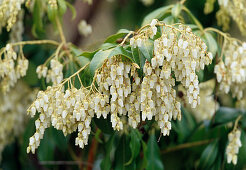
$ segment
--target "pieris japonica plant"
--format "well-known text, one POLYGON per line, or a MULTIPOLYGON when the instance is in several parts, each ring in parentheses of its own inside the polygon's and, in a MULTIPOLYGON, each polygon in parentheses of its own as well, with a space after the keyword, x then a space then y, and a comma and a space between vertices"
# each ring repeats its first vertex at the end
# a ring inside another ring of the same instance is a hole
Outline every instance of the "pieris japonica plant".
MULTIPOLYGON (((217 17, 218 22, 205 23, 200 15, 193 15, 192 4, 196 2, 190 0, 165 3, 152 0, 142 0, 133 5, 129 1, 129 6, 134 8, 133 13, 127 11, 128 16, 135 15, 139 7, 144 9, 141 18, 137 18, 133 30, 122 29, 107 38, 99 45, 92 45, 92 50, 88 51, 78 47, 78 43, 68 40, 66 32, 74 32, 66 29, 67 15, 70 11, 76 18, 76 10, 82 6, 90 7, 93 13, 98 12, 92 6, 100 1, 38 0, 0 0, 0 26, 2 42, 0 52, 0 155, 2 168, 10 166, 7 160, 11 160, 13 168, 35 168, 57 166, 61 168, 99 169, 192 169, 241 169, 246 168, 246 130, 246 42, 225 32, 230 29, 230 17, 244 34, 245 30, 245 18, 246 10, 244 1, 210 0, 198 7, 204 9, 203 17, 210 13, 211 20, 217 17), (12 150, 8 149, 9 145, 13 140, 12 150), (147 15, 144 11, 153 10, 147 15), (222 26, 222 32, 218 26, 222 26)), ((86 39, 94 36, 94 28, 84 18, 78 18, 82 21, 77 22, 76 31, 86 39)), ((102 2, 112 6, 123 2, 102 2)), ((125 15, 121 10, 115 9, 119 15, 125 15)))

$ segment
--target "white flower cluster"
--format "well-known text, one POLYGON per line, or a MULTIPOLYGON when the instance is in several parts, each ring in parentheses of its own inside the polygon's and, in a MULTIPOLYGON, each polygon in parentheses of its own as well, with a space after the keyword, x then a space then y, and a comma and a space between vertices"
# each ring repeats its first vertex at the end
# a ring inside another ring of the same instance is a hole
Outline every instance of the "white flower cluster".
MULTIPOLYGON (((241 33, 245 35, 246 27, 246 23, 245 19, 246 15, 246 1, 244 0, 232 0, 234 1, 226 0, 218 0, 219 5, 221 9, 218 11, 218 15, 220 13, 224 15, 219 17, 223 20, 228 17, 225 16, 228 15, 235 21, 239 28, 241 32, 241 33)), ((229 21, 226 21, 226 23, 220 22, 221 26, 222 25, 226 24, 229 25, 229 21)), ((227 28, 228 28, 228 26, 224 27, 227 28)))
POLYGON ((4 26, 5 27, 6 27, 9 32, 10 30, 15 23, 16 22, 18 13, 21 11, 21 6, 24 2, 24 0, 1 0, 0 9, 0 32, 4 26))
POLYGON ((44 65, 41 65, 37 67, 36 71, 38 75, 38 78, 44 77, 45 78, 47 83, 52 82, 54 86, 55 85, 60 84, 63 79, 63 65, 59 62, 57 58, 53 58, 55 59, 51 59, 50 64, 50 68, 48 71, 48 67, 44 65))
POLYGON ((227 93, 231 90, 233 97, 238 97, 236 98, 240 100, 243 96, 243 91, 246 89, 244 84, 246 81, 246 42, 241 45, 237 44, 239 43, 235 41, 225 41, 224 47, 224 51, 225 61, 221 60, 215 67, 214 71, 217 77, 217 80, 220 84, 220 90, 225 91, 223 92, 227 93))
MULTIPOLYGON (((17 21, 16 22, 12 28, 10 33, 9 36, 9 43, 13 43, 22 41, 22 35, 24 31, 23 19, 24 17, 24 11, 22 11, 24 10, 20 11, 17 17, 17 21)), ((14 48, 15 50, 17 49, 15 48, 14 48)))
POLYGON ((51 126, 51 125, 55 128, 63 131, 64 135, 69 134, 78 130, 78 136, 76 139, 75 144, 80 146, 82 148, 88 144, 88 137, 90 133, 91 129, 90 125, 95 113, 96 113, 98 119, 102 114, 105 119, 109 111, 109 107, 105 104, 108 103, 108 98, 100 94, 96 93, 92 93, 84 87, 77 89, 73 86, 64 92, 64 86, 61 84, 57 86, 48 87, 46 91, 40 91, 37 96, 37 98, 29 108, 28 113, 34 116, 36 112, 41 113, 38 118, 35 122, 36 129, 36 133, 30 138, 29 145, 27 149, 28 154, 31 150, 35 154, 35 149, 39 147, 40 141, 43 137, 45 129, 51 126))
POLYGON ((111 57, 113 58, 108 59, 106 63, 103 66, 101 71, 97 75, 97 83, 99 87, 99 91, 108 98, 111 96, 110 101, 110 107, 112 127, 117 130, 123 130, 123 124, 119 116, 126 115, 129 110, 130 116, 130 125, 136 128, 137 125, 140 121, 140 110, 139 97, 136 96, 137 91, 136 86, 138 86, 140 82, 140 78, 137 77, 136 73, 134 73, 134 65, 131 66, 131 63, 126 63, 121 61, 121 59, 116 57, 111 57), (135 93, 131 94, 132 90, 130 77, 129 74, 131 71, 132 66, 132 72, 135 76, 135 87, 133 90, 135 93))
MULTIPOLYGON (((212 54, 206 52, 207 48, 206 44, 197 36, 193 34, 191 28, 187 26, 183 25, 179 25, 179 28, 169 27, 166 25, 165 29, 162 34, 162 36, 154 41, 154 57, 151 61, 153 68, 158 67, 162 67, 163 73, 166 78, 170 76, 172 71, 175 73, 176 81, 180 81, 183 86, 187 89, 187 95, 189 103, 193 106, 191 107, 194 108, 200 103, 198 80, 198 77, 195 72, 201 70, 199 69, 204 69, 204 66, 210 64, 213 58, 212 54)), ((144 34, 140 34, 132 38, 131 41, 134 45, 139 47, 143 45, 143 41, 146 41, 148 36, 153 37, 156 33, 158 21, 154 19, 150 25, 150 26, 144 34)))
MULTIPOLYGON (((211 120, 212 117, 215 113, 219 107, 219 105, 217 101, 215 101, 213 94, 213 93, 215 86, 215 80, 213 79, 208 81, 207 81, 199 84, 200 94, 199 92, 200 98, 200 102, 203 103, 199 105, 194 109, 189 106, 191 105, 186 105, 186 106, 192 114, 193 114, 197 121, 211 120)), ((186 92, 184 88, 180 85, 178 88, 179 92, 182 92, 182 94, 186 95, 186 92)), ((188 101, 186 100, 184 100, 184 104, 188 103, 188 101)))
POLYGON ((238 130, 233 130, 233 131, 229 133, 228 137, 229 143, 226 149, 227 161, 227 163, 231 163, 232 162, 235 166, 237 163, 237 155, 239 151, 239 148, 242 146, 240 138, 241 134, 241 131, 237 129, 238 130))
MULTIPOLYGON (((154 55, 151 61, 145 61, 143 69, 143 78, 140 78, 137 70, 139 67, 136 63, 132 63, 127 59, 120 56, 114 56, 106 59, 101 67, 97 70, 89 90, 83 86, 78 90, 71 85, 70 78, 66 79, 63 83, 47 88, 47 90, 39 93, 37 98, 27 111, 33 116, 37 111, 41 113, 36 123, 36 133, 30 139, 29 147, 27 148, 27 152, 31 151, 34 153, 40 142, 43 137, 44 130, 51 125, 57 129, 62 130, 65 135, 73 132, 78 129, 78 136, 74 142, 82 148, 88 143, 88 137, 90 133, 90 123, 95 114, 98 119, 102 116, 105 120, 110 113, 113 130, 122 130, 125 123, 126 118, 128 118, 128 124, 136 129, 142 118, 143 121, 155 118, 160 128, 163 135, 169 135, 171 128, 171 120, 181 119, 181 104, 176 100, 175 79, 171 76, 174 71, 177 80, 181 82, 185 86, 189 101, 194 108, 199 102, 199 95, 198 79, 195 71, 205 68, 203 67, 212 61, 212 55, 206 53, 206 45, 201 40, 192 33, 190 27, 181 26, 179 29, 169 26, 174 29, 169 30, 170 35, 164 32, 162 36, 154 41, 154 55), (64 84, 68 82, 68 88, 64 93, 64 84)), ((153 20, 150 26, 132 38, 129 43, 135 47, 143 45, 142 42, 155 36, 157 32, 157 25, 160 24, 157 20, 153 20)), ((40 77, 47 74, 47 67, 41 66, 37 70, 40 77)))
POLYGON ((171 119, 177 120, 175 119, 181 120, 181 106, 180 102, 176 101, 176 91, 172 88, 175 84, 175 80, 171 76, 171 69, 166 68, 163 64, 163 62, 158 62, 157 57, 153 57, 150 63, 146 62, 143 69, 145 76, 141 85, 141 104, 142 118, 143 122, 146 118, 150 121, 154 115, 157 122, 164 136, 169 135, 171 128, 171 119), (161 69, 160 66, 163 66, 161 69))
POLYGON ((78 25, 78 30, 80 34, 86 37, 92 33, 92 28, 90 24, 86 24, 88 23, 84 20, 81 20, 79 24, 78 25))
POLYGON ((34 99, 36 94, 34 93, 37 91, 31 91, 26 84, 23 83, 18 81, 18 82, 14 88, 9 92, 5 94, 1 93, 0 94, 0 162, 1 160, 1 156, 2 152, 6 145, 7 145, 13 141, 15 137, 21 136, 21 135, 25 128, 25 125, 27 118, 26 114, 26 110, 31 103, 34 99))
POLYGON ((141 1, 145 6, 149 6, 153 4, 154 2, 154 0, 141 0, 141 1))
POLYGON ((3 58, 0 58, 0 86, 3 92, 9 91, 10 87, 14 86, 18 79, 26 75, 26 72, 28 68, 28 60, 21 54, 17 58, 17 54, 13 49, 13 48, 11 44, 7 44, 3 52, 3 58))
POLYGON ((159 23, 157 19, 153 19, 151 23, 150 22, 150 27, 147 27, 142 34, 137 35, 131 38, 130 41, 130 45, 134 47, 134 48, 143 46, 144 45, 144 41, 147 41, 149 37, 150 38, 153 39, 157 32, 157 26, 159 23))

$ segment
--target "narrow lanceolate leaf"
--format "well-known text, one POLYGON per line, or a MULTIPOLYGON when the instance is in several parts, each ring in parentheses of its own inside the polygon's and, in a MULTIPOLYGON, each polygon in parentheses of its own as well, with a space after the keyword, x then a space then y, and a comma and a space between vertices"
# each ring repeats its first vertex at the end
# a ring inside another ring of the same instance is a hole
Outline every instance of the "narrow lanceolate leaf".
POLYGON ((133 161, 128 165, 126 165, 126 163, 131 157, 130 145, 130 141, 129 136, 123 135, 120 140, 118 147, 116 148, 115 159, 115 167, 112 169, 117 170, 135 170, 136 168, 136 163, 137 162, 133 161))
POLYGON ((64 13, 65 13, 67 9, 66 2, 65 0, 57 0, 58 6, 58 10, 61 17, 64 13))
POLYGON ((116 46, 118 47, 108 49, 103 51, 104 50, 101 50, 96 53, 91 61, 90 66, 90 70, 93 75, 96 70, 97 69, 102 65, 105 59, 110 58, 114 56, 120 55, 125 57, 129 59, 133 62, 133 60, 132 53, 129 51, 125 49, 121 46, 116 46))
POLYGON ((143 41, 143 43, 141 47, 139 47, 140 52, 141 51, 145 58, 146 59, 150 62, 151 60, 152 57, 153 59, 153 52, 154 44, 152 40, 145 40, 147 41, 143 41))
POLYGON ((177 3, 172 9, 171 12, 173 17, 176 18, 179 16, 182 9, 182 4, 181 3, 177 3))
POLYGON ((215 161, 217 157, 219 148, 218 145, 218 140, 215 140, 215 141, 208 145, 203 152, 201 156, 199 165, 199 169, 208 169, 212 166, 215 161))
POLYGON ((101 50, 96 53, 91 61, 90 66, 90 70, 93 75, 96 70, 98 68, 103 64, 104 60, 108 58, 109 54, 111 53, 113 49, 109 49, 104 51, 101 50))
POLYGON ((57 9, 51 8, 50 5, 48 5, 47 12, 49 20, 53 23, 55 23, 55 20, 58 12, 57 9))
POLYGON ((105 147, 106 154, 100 165, 101 169, 104 170, 110 170, 111 168, 112 162, 111 164, 110 154, 112 151, 115 139, 116 133, 114 133, 107 142, 106 145, 106 149, 105 147))
POLYGON ((37 151, 38 159, 40 161, 50 161, 54 160, 54 156, 55 146, 54 137, 53 139, 51 129, 50 129, 46 130, 46 131, 44 135, 44 137, 41 141, 39 148, 37 151))
POLYGON ((106 39, 104 43, 116 43, 116 41, 120 38, 122 38, 130 32, 129 30, 125 29, 120 29, 117 33, 110 36, 106 39))
POLYGON ((153 19, 157 19, 160 20, 164 19, 166 15, 171 13, 171 8, 172 10, 173 5, 169 5, 169 6, 162 7, 152 12, 145 17, 142 23, 142 26, 149 24, 150 24, 153 19))
POLYGON ((218 125, 227 123, 233 121, 241 114, 243 114, 241 110, 233 108, 225 107, 220 107, 215 114, 214 125, 218 125))
POLYGON ((135 159, 136 159, 139 154, 141 146, 141 140, 142 136, 138 130, 136 129, 131 129, 130 136, 131 139, 130 140, 131 157, 131 159, 125 164, 127 165, 131 164, 131 162, 135 159))
POLYGON ((44 32, 43 24, 42 15, 41 8, 42 10, 42 4, 41 0, 36 0, 34 4, 33 17, 33 26, 32 30, 34 35, 37 36, 38 33, 40 33, 44 32))
POLYGON ((121 55, 131 60, 132 62, 133 60, 132 53, 129 51, 128 51, 121 46, 116 46, 118 47, 114 48, 108 57, 109 58, 110 58, 117 55, 121 55))
POLYGON ((205 42, 207 43, 208 49, 213 55, 214 56, 215 56, 218 50, 218 46, 216 41, 212 35, 211 33, 207 33, 206 31, 205 35, 206 41, 205 42))
POLYGON ((73 5, 72 5, 68 2, 66 0, 66 3, 67 7, 71 10, 72 14, 72 19, 75 19, 76 15, 77 15, 76 10, 73 5))
POLYGON ((163 170, 164 168, 164 167, 161 160, 160 156, 160 152, 157 142, 157 140, 154 133, 152 133, 149 138, 149 140, 147 144, 147 149, 145 155, 146 153, 147 161, 147 166, 146 170, 163 170))

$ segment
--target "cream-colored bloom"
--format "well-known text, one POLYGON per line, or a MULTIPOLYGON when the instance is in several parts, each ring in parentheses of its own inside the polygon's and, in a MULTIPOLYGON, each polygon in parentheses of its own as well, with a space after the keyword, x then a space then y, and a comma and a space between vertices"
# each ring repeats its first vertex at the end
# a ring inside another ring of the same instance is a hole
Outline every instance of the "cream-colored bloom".
MULTIPOLYGON (((198 121, 210 120, 215 113, 219 107, 219 105, 217 101, 215 101, 213 94, 213 93, 215 86, 215 80, 213 79, 199 84, 199 90, 200 88, 199 97, 200 95, 199 99, 200 105, 199 105, 194 109, 193 110, 189 104, 187 106, 188 101, 186 100, 185 99, 185 103, 184 103, 188 109, 189 109, 196 119, 198 121)), ((178 89, 181 92, 185 95, 186 91, 185 90, 182 86, 179 86, 178 89)))
POLYGON ((27 118, 26 114, 26 110, 30 103, 34 100, 36 91, 30 91, 32 90, 27 87, 27 85, 22 82, 18 82, 14 88, 9 92, 5 94, 1 93, 0 94, 0 161, 2 152, 6 145, 10 144, 14 139, 16 137, 17 137, 21 136, 23 131, 24 131, 27 118))
POLYGON ((2 58, 0 58, 0 87, 3 92, 5 92, 9 91, 10 87, 13 87, 19 78, 25 76, 28 68, 28 60, 22 55, 24 54, 18 54, 21 56, 17 56, 17 54, 14 50, 11 44, 7 44, 5 48, 4 49, 4 57, 2 58))
POLYGON ((79 24, 78 25, 78 29, 80 34, 86 37, 92 33, 92 29, 91 25, 87 24, 88 23, 84 20, 81 20, 79 24))
POLYGON ((21 6, 24 2, 24 0, 2 0, 0 6, 0 33, 3 27, 6 27, 9 32, 10 30, 15 23, 16 22, 18 13, 21 11, 21 6))
POLYGON ((241 131, 237 129, 237 130, 230 132, 228 136, 228 141, 229 143, 226 148, 227 162, 227 163, 231 163, 232 162, 235 166, 237 163, 237 159, 238 161, 237 155, 239 151, 239 149, 242 145, 240 138, 241 134, 241 131))
POLYGON ((244 84, 246 81, 246 48, 244 48, 244 44, 240 45, 235 41, 225 41, 224 47, 224 51, 225 61, 221 61, 215 66, 214 71, 216 74, 217 80, 220 84, 220 90, 226 93, 232 92, 233 97, 238 97, 236 98, 240 100, 244 95, 243 93, 245 89, 246 89, 244 84))

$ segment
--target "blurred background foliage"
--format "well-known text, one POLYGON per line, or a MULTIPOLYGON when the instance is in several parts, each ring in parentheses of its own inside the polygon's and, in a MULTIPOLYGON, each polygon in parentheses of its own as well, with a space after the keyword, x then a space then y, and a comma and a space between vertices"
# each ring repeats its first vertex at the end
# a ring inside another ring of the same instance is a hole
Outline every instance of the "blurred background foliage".
MULTIPOLYGON (((182 108, 182 121, 172 123, 173 130, 171 132, 169 137, 160 137, 160 131, 152 131, 153 121, 148 121, 140 126, 138 130, 130 129, 126 136, 119 132, 113 131, 109 120, 98 119, 94 118, 92 122, 92 135, 90 136, 89 143, 84 149, 74 146, 75 135, 63 136, 62 132, 49 127, 35 155, 25 153, 28 145, 29 138, 35 131, 34 119, 30 119, 26 126, 24 134, 6 147, 3 153, 0 168, 5 169, 93 169, 151 169, 156 170, 165 168, 166 169, 241 169, 245 168, 246 150, 246 135, 243 131, 241 139, 243 147, 240 148, 238 164, 234 166, 226 163, 225 154, 225 148, 227 144, 227 135, 231 130, 229 122, 235 120, 240 111, 224 107, 220 107, 215 116, 211 121, 197 122, 191 113, 182 108)), ((115 0, 111 2, 104 0, 94 0, 91 6, 81 1, 69 1, 76 6, 77 14, 75 19, 71 20, 72 13, 69 9, 63 18, 64 29, 67 39, 84 50, 94 50, 110 35, 116 33, 118 29, 125 28, 131 30, 135 30, 141 27, 141 23, 146 15, 156 9, 166 5, 176 3, 172 0, 155 0, 153 4, 147 7, 142 4, 139 0, 115 0), (86 38, 79 35, 76 26, 81 19, 85 19, 92 25, 93 31, 92 35, 86 38)), ((24 81, 32 87, 39 87, 46 88, 44 81, 38 79, 35 71, 37 66, 43 63, 51 55, 54 50, 49 46, 32 45, 34 46, 24 46, 24 53, 30 62, 28 71, 24 81)), ((215 14, 218 9, 218 3, 215 4, 215 9, 210 15, 205 15, 203 11, 205 0, 188 0, 185 4, 202 24, 205 27, 216 26, 216 19, 215 14)), ((48 29, 44 32, 41 27, 36 30, 36 37, 32 35, 33 16, 26 11, 24 40, 28 40, 38 38, 50 37, 56 39, 57 37, 52 29, 52 25, 47 25, 48 29)), ((0 47, 4 46, 8 39, 8 32, 4 30, 0 36, 0 47)), ((67 77, 76 71, 71 63, 67 72, 67 77)), ((209 76, 213 76, 213 70, 204 74, 204 80, 210 79, 209 76)), ((49 23, 47 17, 42 24, 45 25, 49 23)), ((246 127, 246 123, 241 125, 244 130, 246 127)), ((246 116, 245 115, 242 122, 246 122, 246 116)), ((232 29, 232 33, 237 31, 232 29)))

